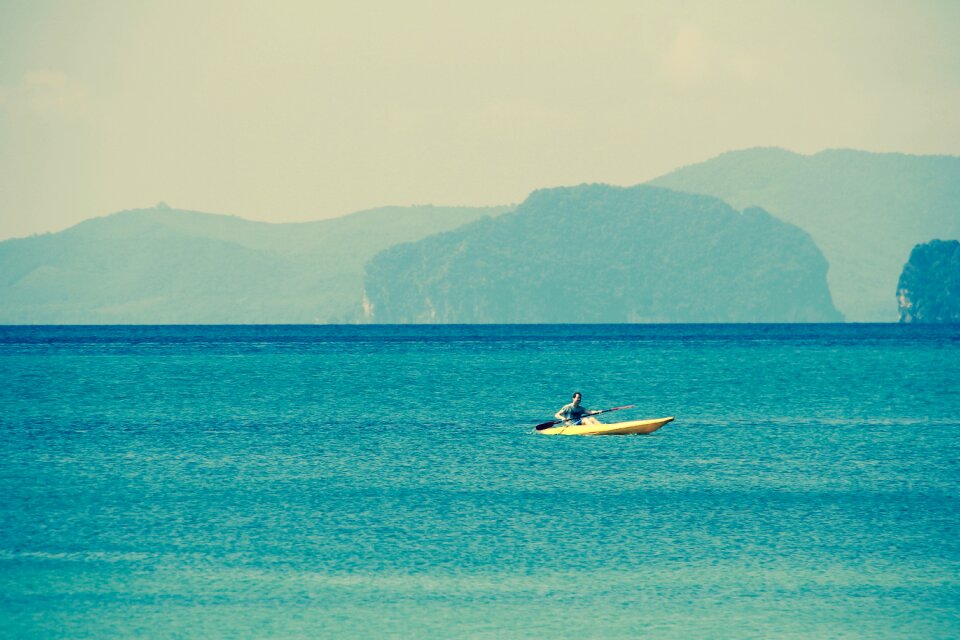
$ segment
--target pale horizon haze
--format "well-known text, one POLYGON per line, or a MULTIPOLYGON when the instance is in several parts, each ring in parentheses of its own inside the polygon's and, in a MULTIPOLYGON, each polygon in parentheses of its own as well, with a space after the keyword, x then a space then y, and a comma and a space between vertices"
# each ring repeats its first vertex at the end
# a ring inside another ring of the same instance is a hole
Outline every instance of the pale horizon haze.
POLYGON ((106 1, 0 0, 0 239, 63 229, 85 219, 157 204, 276 222, 317 220, 379 206, 422 204, 479 206, 519 203, 535 188, 590 182, 633 185, 730 150, 774 145, 805 154, 835 147, 916 154, 960 155, 960 1, 563 2, 388 2, 106 1))

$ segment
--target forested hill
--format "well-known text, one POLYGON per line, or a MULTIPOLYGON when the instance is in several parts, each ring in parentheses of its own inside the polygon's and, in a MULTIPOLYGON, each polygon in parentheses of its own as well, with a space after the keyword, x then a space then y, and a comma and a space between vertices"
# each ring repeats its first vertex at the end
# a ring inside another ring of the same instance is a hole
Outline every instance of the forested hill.
POLYGON ((914 247, 900 277, 897 292, 900 321, 906 323, 960 323, 960 241, 933 240, 914 247))
POLYGON ((364 262, 386 247, 458 227, 487 215, 499 215, 508 208, 424 207, 392 207, 365 211, 334 219, 294 224, 269 224, 228 216, 161 208, 132 210, 84 222, 61 232, 0 242, 0 323, 299 323, 352 321, 360 311, 364 262))
POLYGON ((703 163, 683 168, 650 182, 655 185, 718 197, 738 208, 758 206, 810 233, 830 264, 828 279, 835 304, 848 321, 897 321, 896 307, 890 301, 905 257, 913 246, 934 237, 959 237, 960 233, 960 157, 881 154, 847 150, 830 150, 806 157, 780 149, 763 148, 727 153, 703 163))
POLYGON ((515 212, 384 251, 366 265, 367 321, 386 323, 743 322, 805 322, 840 321, 842 317, 833 306, 825 277, 827 263, 807 233, 756 208, 740 213, 718 199, 647 186, 624 188, 596 185, 535 191, 515 212))

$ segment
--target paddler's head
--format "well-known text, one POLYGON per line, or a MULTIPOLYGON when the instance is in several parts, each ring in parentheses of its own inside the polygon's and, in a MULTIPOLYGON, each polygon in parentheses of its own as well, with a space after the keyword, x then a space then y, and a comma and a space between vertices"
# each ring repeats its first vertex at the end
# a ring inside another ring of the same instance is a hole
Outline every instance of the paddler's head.
POLYGON ((575 405, 579 405, 582 397, 580 392, 578 391, 574 393, 572 398, 574 406, 575 405))

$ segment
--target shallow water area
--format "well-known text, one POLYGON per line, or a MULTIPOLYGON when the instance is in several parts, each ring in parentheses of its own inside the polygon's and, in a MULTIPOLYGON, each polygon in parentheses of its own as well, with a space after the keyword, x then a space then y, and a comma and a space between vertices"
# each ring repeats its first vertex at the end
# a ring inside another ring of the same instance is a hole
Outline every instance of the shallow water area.
POLYGON ((524 326, 2 327, 0 343, 0 637, 268 637, 943 638, 960 636, 960 327, 885 325, 524 326), (609 415, 631 419, 676 415, 676 420, 650 436, 550 437, 533 432, 576 390, 590 409, 637 403, 637 409, 609 415))

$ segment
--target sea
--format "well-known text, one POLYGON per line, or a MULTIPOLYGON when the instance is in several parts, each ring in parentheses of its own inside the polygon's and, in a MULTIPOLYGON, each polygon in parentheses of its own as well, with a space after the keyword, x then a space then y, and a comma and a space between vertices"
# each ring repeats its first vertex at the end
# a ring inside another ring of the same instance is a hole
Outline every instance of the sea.
POLYGON ((370 638, 944 639, 960 637, 960 325, 823 325, 211 326, 0 327, 0 638, 370 638), (601 418, 608 421, 675 416, 675 421, 647 436, 570 437, 541 435, 532 427, 551 418, 576 390, 590 409, 637 405, 601 418))

